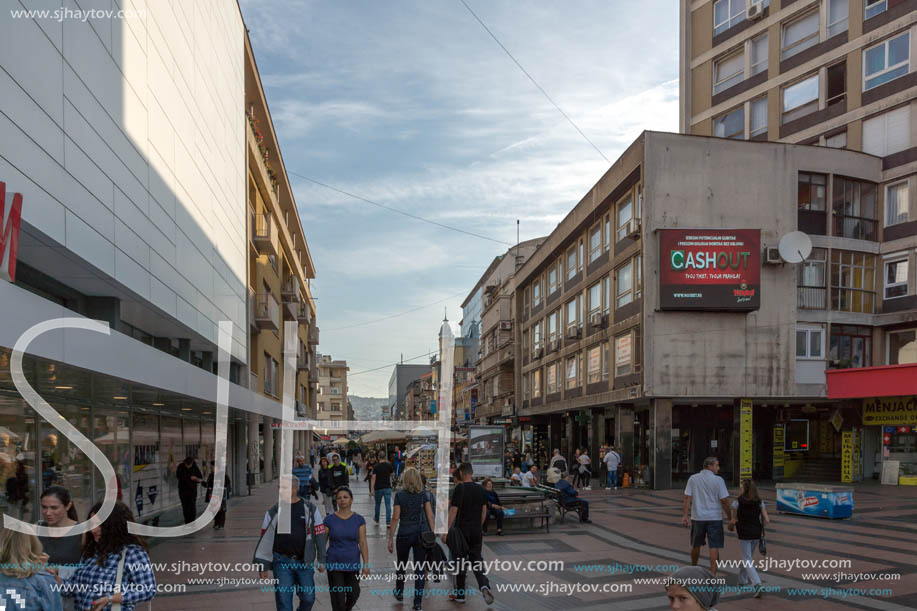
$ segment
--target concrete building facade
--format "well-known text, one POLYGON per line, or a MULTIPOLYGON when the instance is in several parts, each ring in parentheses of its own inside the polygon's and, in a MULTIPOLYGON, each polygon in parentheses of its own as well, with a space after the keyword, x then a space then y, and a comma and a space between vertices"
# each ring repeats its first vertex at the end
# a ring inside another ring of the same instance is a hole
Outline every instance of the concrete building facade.
POLYGON ((389 383, 389 404, 387 410, 386 419, 397 420, 407 420, 405 405, 405 396, 409 385, 414 381, 420 379, 422 375, 430 372, 430 365, 422 364, 407 364, 401 363, 395 365, 389 383))
POLYGON ((334 359, 329 355, 323 355, 319 354, 317 358, 319 376, 317 420, 353 420, 353 412, 348 399, 347 373, 349 369, 345 360, 334 359))

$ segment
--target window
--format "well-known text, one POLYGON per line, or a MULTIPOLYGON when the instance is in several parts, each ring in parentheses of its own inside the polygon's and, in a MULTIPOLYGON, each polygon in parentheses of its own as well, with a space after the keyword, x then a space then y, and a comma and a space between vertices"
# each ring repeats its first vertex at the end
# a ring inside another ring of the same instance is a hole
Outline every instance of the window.
POLYGON ((633 370, 633 365, 632 334, 628 333, 615 338, 615 376, 621 376, 630 374, 633 370))
POLYGON ((538 321, 532 328, 533 348, 536 352, 542 345, 542 329, 543 321, 538 321))
POLYGON ((834 250, 831 253, 831 286, 832 308, 838 311, 870 313, 874 313, 875 297, 875 256, 868 253, 834 250))
POLYGON ((590 317, 594 314, 600 312, 602 307, 601 298, 601 286, 598 282, 589 287, 588 292, 588 310, 590 317))
POLYGON ((603 381, 602 380, 601 371, 601 346, 598 345, 591 348, 587 351, 587 383, 591 384, 603 381))
POLYGON ((526 287, 524 291, 523 304, 523 316, 526 320, 530 315, 531 301, 531 287, 526 287))
POLYGON ((822 328, 804 328, 796 330, 796 355, 797 359, 824 359, 824 333, 822 328))
POLYGON ((629 261, 615 271, 616 282, 616 289, 615 293, 616 301, 616 308, 619 308, 632 302, 634 298, 633 285, 633 261, 629 261))
POLYGON ((739 139, 744 139, 744 106, 740 106, 734 110, 714 119, 714 136, 722 138, 739 139))
POLYGON ((863 91, 871 89, 909 73, 910 32, 906 32, 898 36, 886 40, 863 52, 864 78, 863 91))
POLYGON ((830 339, 830 352, 829 356, 833 368, 856 368, 869 366, 871 362, 871 339, 872 331, 870 327, 865 327, 846 325, 832 325, 830 339))
POLYGON ((746 0, 717 0, 714 4, 714 35, 717 35, 744 20, 746 12, 746 0))
POLYGON ((847 31, 848 27, 848 20, 849 0, 829 0, 828 5, 827 30, 827 37, 830 38, 836 35, 847 31))
POLYGON ((541 279, 536 279, 533 284, 533 309, 539 307, 541 304, 541 279))
POLYGON ((750 77, 766 71, 768 67, 768 37, 765 33, 764 35, 752 40, 750 44, 750 77))
POLYGON ((908 289, 908 262, 906 258, 901 260, 889 261, 885 261, 885 290, 884 295, 885 299, 890 299, 900 297, 907 295, 908 289))
POLYGON ((827 93, 826 106, 830 107, 846 100, 846 62, 841 62, 827 67, 827 93))
POLYGON ((584 254, 584 243, 582 239, 580 239, 578 245, 578 249, 577 270, 582 271, 585 259, 584 254))
POLYGON ((641 298, 642 294, 642 282, 643 278, 642 269, 642 255, 637 255, 634 260, 635 295, 634 298, 637 299, 641 298))
POLYGON ((865 0, 865 15, 864 19, 869 19, 887 10, 887 0, 865 0))
POLYGON ((740 51, 727 57, 714 61, 713 94, 716 94, 744 81, 745 61, 744 52, 740 51))
POLYGON ((750 122, 750 135, 755 136, 760 134, 767 133, 767 123, 768 117, 767 96, 764 96, 751 102, 750 122))
POLYGON ((789 23, 783 26, 782 33, 781 59, 785 60, 814 45, 818 42, 819 30, 819 14, 817 10, 789 23))
POLYGON ((579 310, 577 297, 566 303, 566 322, 567 326, 579 325, 579 310))
POLYGON ((602 344, 602 379, 607 381, 609 377, 610 362, 609 355, 609 345, 607 342, 602 344))
POLYGON ((541 397, 542 393, 542 373, 541 369, 537 369, 532 372, 532 395, 533 399, 537 399, 541 397))
POLYGON ((877 237, 877 184, 839 177, 835 177, 835 182, 833 195, 834 231, 835 236, 875 241, 877 237))
POLYGON ((611 302, 611 280, 610 276, 604 276, 601 281, 602 286, 603 304, 603 308, 602 310, 604 315, 609 314, 609 310, 611 302))
POLYGON ((531 389, 531 383, 529 374, 525 373, 527 374, 523 374, 523 380, 522 384, 523 388, 523 400, 529 400, 531 389))
POLYGON ((801 117, 812 113, 818 110, 819 84, 819 78, 817 74, 783 89, 782 121, 784 124, 801 117))
POLYGON ((909 218, 908 185, 906 181, 886 186, 885 198, 885 227, 901 223, 907 222, 909 218))
POLYGON ((863 123, 863 151, 877 156, 884 157, 904 150, 910 147, 910 106, 904 106, 886 113, 867 119, 863 123))
POLYGON ((278 361, 272 358, 268 353, 264 353, 264 392, 272 396, 277 397, 279 392, 279 372, 278 361))
POLYGON ((571 280, 575 276, 577 272, 576 255, 576 251, 575 247, 570 249, 567 253, 566 263, 567 267, 567 280, 571 280))
POLYGON ((797 196, 798 209, 803 210, 825 211, 826 189, 826 176, 821 174, 804 173, 800 172, 798 176, 798 198, 797 196))
POLYGON ((556 310, 548 316, 548 337, 549 341, 553 341, 559 339, 560 310, 556 310))
POLYGON ((620 241, 627 237, 630 227, 630 222, 633 216, 632 196, 629 194, 617 204, 617 227, 616 240, 620 241))
POLYGON ((579 384, 577 361, 578 360, 577 355, 566 358, 566 388, 569 389, 576 388, 579 384))
POLYGON ((589 240, 590 248, 590 256, 589 261, 591 263, 600 258, 602 251, 602 244, 601 225, 595 225, 590 232, 589 240))
POLYGON ((555 264, 551 266, 548 272, 548 294, 551 295, 557 290, 558 286, 558 282, 557 265, 555 264))
POLYGON ((825 138, 825 146, 829 148, 845 149, 847 146, 847 134, 846 130, 839 133, 825 138))
POLYGON ((797 307, 801 309, 824 309, 826 305, 826 278, 827 250, 823 248, 813 248, 808 258, 797 266, 797 307))
POLYGON ((889 332, 887 336, 888 356, 887 360, 889 365, 906 364, 917 363, 917 330, 909 330, 889 332))
POLYGON ((604 247, 603 249, 606 253, 609 249, 611 244, 611 214, 607 214, 604 219, 604 230, 603 241, 604 247))
POLYGON ((529 341, 529 330, 523 331, 522 339, 523 359, 528 359, 530 346, 529 341))
POLYGON ((548 366, 546 370, 547 393, 550 394, 560 392, 560 382, 558 378, 558 363, 555 362, 548 366))

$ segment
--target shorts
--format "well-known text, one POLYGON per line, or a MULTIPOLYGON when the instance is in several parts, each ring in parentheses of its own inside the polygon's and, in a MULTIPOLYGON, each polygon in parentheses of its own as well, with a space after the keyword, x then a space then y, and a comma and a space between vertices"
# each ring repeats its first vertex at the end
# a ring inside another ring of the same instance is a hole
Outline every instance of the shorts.
POLYGON ((706 521, 696 520, 692 520, 691 531, 691 548, 701 548, 706 544, 712 549, 722 549, 724 546, 724 533, 722 520, 706 521))

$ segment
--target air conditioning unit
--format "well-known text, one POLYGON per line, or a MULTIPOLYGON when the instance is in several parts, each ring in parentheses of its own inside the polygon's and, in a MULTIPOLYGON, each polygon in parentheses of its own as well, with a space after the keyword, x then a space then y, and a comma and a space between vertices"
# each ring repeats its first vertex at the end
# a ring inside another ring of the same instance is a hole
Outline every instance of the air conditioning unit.
POLYGON ((580 337, 580 327, 576 324, 572 324, 567 327, 566 337, 569 339, 575 339, 580 337))
POLYGON ((601 312, 595 312, 590 315, 590 325, 594 327, 601 327, 603 323, 603 316, 601 312))
POLYGON ((778 265, 784 263, 780 255, 778 247, 766 247, 765 252, 764 263, 770 265, 778 265))
POLYGON ((543 347, 539 347, 533 350, 533 359, 539 359, 543 356, 544 349, 543 347))
POLYGON ((756 20, 761 18, 764 14, 764 2, 760 1, 753 1, 748 5, 746 13, 746 18, 749 20, 756 20))
POLYGON ((512 321, 500 321, 500 330, 512 330, 512 321))
POLYGON ((548 345, 548 348, 550 352, 555 352, 559 349, 560 345, 560 340, 551 340, 548 345))
POLYGON ((640 219, 631 219, 628 224, 627 238, 636 239, 640 237, 641 227, 641 223, 640 219))

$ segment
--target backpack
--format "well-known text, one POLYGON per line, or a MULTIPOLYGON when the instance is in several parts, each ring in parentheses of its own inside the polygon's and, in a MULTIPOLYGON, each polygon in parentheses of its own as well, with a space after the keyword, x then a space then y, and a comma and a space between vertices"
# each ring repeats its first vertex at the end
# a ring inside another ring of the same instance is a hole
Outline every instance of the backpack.
POLYGON ((563 458, 561 458, 554 463, 554 468, 558 469, 561 473, 563 473, 567 471, 567 467, 566 462, 563 458))

